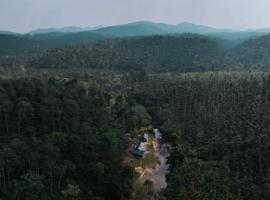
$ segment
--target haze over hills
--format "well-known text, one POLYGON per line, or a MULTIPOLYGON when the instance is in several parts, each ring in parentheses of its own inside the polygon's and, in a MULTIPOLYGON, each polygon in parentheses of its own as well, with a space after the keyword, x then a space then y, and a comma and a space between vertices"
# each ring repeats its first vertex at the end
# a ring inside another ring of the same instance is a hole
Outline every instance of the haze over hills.
POLYGON ((127 37, 140 36, 155 35, 178 34, 187 33, 200 34, 213 37, 221 44, 226 48, 230 48, 248 39, 265 35, 269 33, 270 29, 246 30, 220 29, 207 26, 199 25, 194 24, 186 22, 174 25, 162 23, 158 23, 143 21, 125 24, 106 27, 99 26, 97 27, 88 27, 84 28, 78 27, 70 27, 56 28, 40 29, 32 31, 26 34, 18 34, 11 32, 4 31, 0 33, 1 34, 16 35, 20 35, 32 40, 45 42, 51 47, 57 47, 72 44, 77 44, 93 42, 109 38, 120 37, 127 37))
POLYGON ((12 34, 17 35, 20 33, 14 33, 16 32, 2 30, 1 32, 0 30, 0 34, 7 34, 14 35, 12 34))
POLYGON ((0 0, 0 200, 270 200, 270 0, 247 1, 243 0, 78 0, 0 0))
POLYGON ((137 22, 105 27, 101 26, 93 27, 87 27, 83 28, 79 27, 71 27, 55 28, 39 29, 29 32, 28 34, 32 35, 45 33, 58 32, 69 33, 76 32, 91 31, 96 32, 102 34, 118 36, 132 36, 145 35, 162 34, 185 33, 200 33, 200 34, 204 33, 227 32, 239 32, 239 30, 225 29, 219 29, 207 26, 193 24, 188 22, 183 22, 175 25, 163 23, 157 23, 145 21, 139 21, 137 22))
POLYGON ((241 43, 246 40, 252 38, 262 36, 268 34, 270 30, 268 29, 241 30, 225 29, 220 29, 207 26, 192 24, 193 23, 184 22, 176 25, 172 25, 163 23, 156 23, 144 21, 139 21, 141 22, 137 22, 121 25, 106 27, 102 28, 92 31, 93 32, 104 35, 118 37, 142 36, 149 35, 155 35, 176 34, 191 33, 196 34, 200 34, 213 37, 219 40, 219 41, 224 47, 229 48, 241 43))
POLYGON ((191 24, 193 23, 184 22, 176 25, 172 25, 163 23, 156 23, 144 21, 139 21, 141 22, 137 22, 121 25, 106 27, 95 30, 93 31, 102 34, 112 35, 117 36, 134 36, 143 35, 164 34, 185 33, 197 33, 201 34, 203 33, 224 32, 231 31, 233 30, 222 29, 218 29, 206 26, 191 24))
MULTIPOLYGON (((244 65, 268 65, 269 61, 270 51, 269 39, 267 29, 260 29, 258 32, 250 30, 246 31, 239 31, 228 29, 218 29, 184 22, 177 25, 172 25, 161 23, 145 22, 141 21, 127 24, 100 28, 88 31, 78 31, 83 29, 71 27, 56 29, 49 29, 41 31, 34 31, 29 34, 0 33, 0 57, 19 56, 32 56, 37 54, 41 54, 47 50, 50 54, 49 59, 53 58, 57 64, 52 63, 52 65, 60 65, 57 59, 61 60, 65 59, 65 66, 69 66, 73 64, 69 59, 75 56, 74 61, 78 57, 82 60, 86 60, 88 66, 98 65, 102 61, 96 57, 105 59, 101 60, 108 64, 119 65, 127 60, 134 60, 137 64, 140 59, 144 58, 144 54, 149 56, 144 61, 144 65, 149 62, 151 67, 155 65, 159 66, 165 65, 169 68, 176 69, 179 62, 182 68, 195 70, 198 68, 203 69, 210 69, 215 65, 223 66, 229 64, 223 60, 229 60, 237 65, 240 63, 244 65), (181 37, 187 33, 194 34, 193 36, 204 38, 203 40, 188 39, 181 43, 176 37, 181 37), (68 45, 83 45, 87 48, 76 47, 69 47, 56 50, 62 53, 60 57, 54 54, 52 48, 62 48, 68 45), (204 45, 209 44, 216 45, 215 49, 205 49, 204 45), (216 57, 216 55, 209 53, 210 51, 225 52, 216 57), (137 43, 147 43, 149 47, 137 45, 137 43), (91 52, 88 48, 99 42, 91 52), (110 40, 112 43, 102 42, 99 41, 110 40), (198 51, 195 49, 203 49, 205 52, 198 51), (176 44, 183 45, 180 47, 175 47, 176 44), (234 59, 226 59, 227 55, 234 59), (139 37, 134 44, 134 38, 139 37), (120 58, 116 63, 114 58, 120 58), (255 55, 256 59, 249 60, 255 55), (159 35, 167 37, 154 37, 159 35), (190 52, 191 57, 185 52, 190 52), (121 38, 128 38, 122 41, 121 38), (155 47, 159 52, 154 51, 155 47), (165 52, 170 52, 170 56, 165 52), (170 62, 174 59, 176 62, 170 62), (184 60, 190 60, 186 63, 184 60), (110 44, 114 44, 113 48, 110 44), (92 56, 93 60, 89 60, 92 56), (119 53, 116 56, 115 52, 119 53), (71 51, 67 50, 71 48, 71 51)), ((81 64, 75 63, 76 67, 81 64)))
POLYGON ((71 26, 69 27, 56 28, 52 28, 40 29, 34 30, 28 33, 28 34, 32 35, 48 33, 56 32, 69 33, 81 32, 88 31, 96 30, 97 29, 102 28, 102 26, 92 27, 83 27, 71 26))
MULTIPOLYGON (((53 28, 44 28, 33 30, 24 34, 29 34, 31 35, 47 33, 56 32, 70 33, 88 31, 92 31, 101 33, 105 34, 109 34, 111 32, 115 34, 119 35, 118 31, 129 29, 134 29, 136 28, 139 33, 141 28, 147 28, 149 33, 156 34, 179 33, 201 33, 199 34, 205 33, 228 32, 265 32, 270 33, 270 28, 252 29, 248 29, 248 28, 244 30, 236 29, 216 28, 208 26, 195 24, 187 22, 183 22, 178 24, 170 24, 157 22, 143 21, 138 21, 130 23, 111 26, 106 26, 86 27, 72 26, 53 28)), ((1 33, 15 33, 13 32, 4 30, 0 32, 1 33)), ((129 35, 124 32, 123 35, 129 35)), ((132 32, 131 35, 135 35, 132 32)))
POLYGON ((248 40, 239 45, 232 49, 231 55, 232 59, 233 57, 240 63, 248 67, 258 68, 263 69, 269 70, 270 62, 270 35, 265 35, 267 36, 264 36, 248 40))
POLYGON ((84 31, 75 27, 55 29, 38 30, 28 34, 17 34, 6 32, 0 34, 0 190, 0 200, 37 200, 139 200, 143 199, 168 200, 270 200, 270 194, 270 94, 270 35, 267 30, 251 31, 236 31, 228 29, 219 29, 187 23, 175 25, 147 22, 137 22, 128 24, 106 27, 84 31))
POLYGON ((120 39, 112 39, 95 43, 91 45, 82 45, 48 50, 48 51, 37 58, 29 65, 30 67, 53 68, 102 68, 119 69, 124 70, 133 68, 138 70, 142 69, 146 69, 162 71, 182 71, 187 72, 216 70, 244 68, 246 69, 255 68, 262 70, 270 70, 270 35, 249 39, 237 45, 233 48, 227 49, 217 41, 210 37, 197 34, 183 34, 179 35, 140 36, 120 39))
POLYGON ((0 36, 2 40, 0 48, 1 52, 1 55, 12 55, 23 54, 36 51, 39 52, 48 48, 61 47, 66 45, 81 44, 87 44, 110 38, 121 37, 141 36, 154 35, 177 34, 186 32, 195 33, 201 33, 214 32, 218 30, 210 27, 196 25, 188 23, 183 23, 176 25, 172 25, 161 23, 146 22, 140 21, 142 22, 138 22, 126 24, 107 27, 95 27, 91 28, 69 27, 58 28, 40 29, 32 31, 26 34, 18 34, 11 32, 6 31, 0 32, 0 36), (16 49, 13 45, 8 44, 13 44, 17 42, 19 42, 20 48, 16 49), (22 49, 24 44, 24 51, 17 51, 22 49))

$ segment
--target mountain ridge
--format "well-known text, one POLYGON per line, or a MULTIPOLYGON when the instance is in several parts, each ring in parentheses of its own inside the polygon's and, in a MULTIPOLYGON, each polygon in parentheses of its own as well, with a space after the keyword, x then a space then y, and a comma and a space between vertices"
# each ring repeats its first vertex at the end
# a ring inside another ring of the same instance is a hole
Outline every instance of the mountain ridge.
MULTIPOLYGON (((166 34, 171 33, 169 34, 178 33, 196 33, 200 34, 225 32, 229 33, 234 32, 242 33, 251 32, 270 33, 270 28, 247 29, 239 30, 241 29, 222 28, 218 28, 206 25, 197 24, 184 21, 176 24, 172 24, 160 22, 144 21, 136 21, 134 22, 105 26, 84 27, 76 26, 53 27, 49 28, 42 28, 33 30, 26 33, 17 33, 6 30, 0 30, 0 35, 1 33, 12 34, 24 34, 22 35, 28 34, 30 35, 43 34, 55 32, 66 33, 89 32, 102 32, 102 34, 109 34, 114 28, 114 32, 119 31, 123 29, 132 28, 134 29, 136 27, 140 29, 148 27, 148 34, 152 33, 153 34, 166 34)), ((132 34, 125 34, 130 36, 135 35, 134 33, 132 34)), ((118 32, 116 35, 120 35, 118 32)), ((143 33, 139 34, 143 36, 143 33)))
POLYGON ((71 26, 65 26, 67 27, 51 28, 44 28, 38 29, 28 32, 28 34, 33 35, 39 34, 43 34, 55 32, 70 33, 82 32, 87 31, 91 31, 97 29, 102 28, 102 26, 91 27, 87 27, 71 26))

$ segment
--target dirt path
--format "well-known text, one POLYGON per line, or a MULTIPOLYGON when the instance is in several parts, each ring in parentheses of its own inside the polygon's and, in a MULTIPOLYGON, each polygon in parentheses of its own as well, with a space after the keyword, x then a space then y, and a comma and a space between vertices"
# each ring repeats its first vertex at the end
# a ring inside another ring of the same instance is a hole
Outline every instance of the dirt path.
POLYGON ((161 135, 158 129, 154 129, 155 136, 154 140, 152 140, 153 147, 154 152, 153 152, 157 159, 157 162, 154 168, 145 168, 143 172, 140 177, 140 183, 143 184, 148 180, 152 182, 153 186, 153 192, 156 193, 160 191, 165 188, 166 188, 167 185, 166 180, 166 174, 168 173, 168 169, 169 167, 166 162, 169 155, 169 150, 170 146, 167 144, 162 144, 160 143, 161 137, 161 135))

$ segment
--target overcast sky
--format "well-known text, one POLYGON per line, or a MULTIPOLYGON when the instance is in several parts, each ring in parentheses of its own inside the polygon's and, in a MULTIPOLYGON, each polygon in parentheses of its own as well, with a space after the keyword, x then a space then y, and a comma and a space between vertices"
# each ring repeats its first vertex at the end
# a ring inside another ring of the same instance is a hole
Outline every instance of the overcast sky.
POLYGON ((266 27, 270 28, 270 0, 0 0, 0 30, 8 30, 20 32, 25 32, 39 28, 73 26, 82 26, 84 27, 101 25, 105 26, 143 20, 176 24, 184 21, 221 28, 236 28, 240 29, 249 28, 262 28, 266 27))

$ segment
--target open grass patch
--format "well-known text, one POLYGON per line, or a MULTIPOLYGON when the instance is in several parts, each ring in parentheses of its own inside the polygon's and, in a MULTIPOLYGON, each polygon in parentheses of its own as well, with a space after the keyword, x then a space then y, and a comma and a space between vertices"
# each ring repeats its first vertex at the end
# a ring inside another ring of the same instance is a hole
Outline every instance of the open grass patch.
POLYGON ((154 147, 153 143, 149 143, 148 145, 147 143, 147 147, 148 151, 153 152, 154 152, 154 147))
POLYGON ((130 162, 129 165, 134 168, 142 165, 142 162, 140 158, 135 158, 135 157, 131 159, 130 158, 130 162))
POLYGON ((152 132, 148 132, 148 136, 150 140, 154 140, 155 138, 154 133, 152 132))
POLYGON ((157 159, 155 155, 153 153, 149 153, 148 155, 147 153, 143 159, 143 167, 146 168, 150 168, 155 167, 156 163, 157 163, 157 159))

